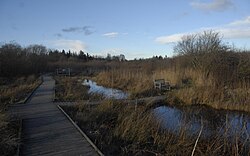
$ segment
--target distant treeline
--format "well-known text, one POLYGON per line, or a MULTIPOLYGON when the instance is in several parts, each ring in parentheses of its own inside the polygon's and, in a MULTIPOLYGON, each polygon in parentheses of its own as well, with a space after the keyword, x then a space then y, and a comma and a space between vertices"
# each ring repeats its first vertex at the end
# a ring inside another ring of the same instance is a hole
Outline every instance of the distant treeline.
MULTIPOLYGON (((42 45, 38 45, 36 44, 25 47, 20 46, 18 43, 6 43, 0 47, 0 77, 7 77, 20 76, 34 74, 38 74, 46 72, 54 72, 58 68, 71 68, 75 71, 82 71, 86 69, 86 68, 90 68, 99 71, 105 69, 109 69, 115 64, 109 62, 119 62, 119 56, 114 56, 108 55, 107 57, 95 56, 89 54, 82 51, 76 52, 67 51, 63 50, 62 51, 49 49, 42 45)), ((161 56, 153 56, 153 59, 158 59, 160 60, 164 58, 161 56)))
POLYGON ((15 43, 4 44, 0 48, 0 76, 5 77, 22 75, 37 74, 45 72, 54 72, 58 68, 71 68, 76 71, 83 71, 87 68, 91 68, 100 71, 104 70, 107 71, 119 69, 124 76, 126 78, 132 75, 143 73, 145 79, 153 76, 156 77, 169 79, 176 84, 182 84, 189 83, 196 86, 204 85, 209 83, 210 86, 225 86, 225 85, 234 87, 240 83, 250 84, 250 51, 237 49, 223 43, 219 33, 211 31, 206 31, 206 32, 199 34, 184 36, 180 42, 178 42, 174 48, 175 56, 171 58, 159 56, 155 56, 149 59, 143 59, 127 61, 118 61, 118 59, 111 59, 107 56, 106 58, 93 56, 82 51, 78 52, 51 50, 42 45, 31 45, 27 47, 22 47, 15 43))
POLYGON ((58 50, 48 50, 45 46, 41 45, 31 45, 27 47, 22 47, 16 43, 10 43, 0 46, 0 77, 6 77, 24 75, 37 74, 45 72, 50 72, 55 71, 55 67, 56 68, 76 67, 76 64, 83 66, 82 63, 85 63, 89 61, 96 60, 104 60, 103 58, 91 56, 87 53, 81 51, 78 53, 69 51, 65 53, 65 50, 60 51, 58 50))

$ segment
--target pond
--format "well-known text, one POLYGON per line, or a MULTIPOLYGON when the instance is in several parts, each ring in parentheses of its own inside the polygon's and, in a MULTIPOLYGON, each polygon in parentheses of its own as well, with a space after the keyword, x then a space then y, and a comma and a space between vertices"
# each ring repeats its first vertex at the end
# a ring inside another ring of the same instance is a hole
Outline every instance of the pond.
POLYGON ((88 92, 93 94, 93 93, 96 94, 100 94, 104 96, 105 98, 120 99, 127 99, 129 95, 129 94, 124 92, 120 90, 109 88, 104 87, 99 85, 97 85, 97 83, 93 81, 85 79, 82 84, 90 87, 88 92))
POLYGON ((250 115, 242 112, 219 110, 203 106, 196 106, 173 107, 171 106, 161 106, 154 109, 153 110, 154 115, 160 123, 163 128, 168 130, 172 132, 178 133, 184 129, 190 135, 197 135, 202 128, 202 137, 221 136, 235 138, 233 137, 237 136, 244 140, 249 140, 250 130, 250 115))

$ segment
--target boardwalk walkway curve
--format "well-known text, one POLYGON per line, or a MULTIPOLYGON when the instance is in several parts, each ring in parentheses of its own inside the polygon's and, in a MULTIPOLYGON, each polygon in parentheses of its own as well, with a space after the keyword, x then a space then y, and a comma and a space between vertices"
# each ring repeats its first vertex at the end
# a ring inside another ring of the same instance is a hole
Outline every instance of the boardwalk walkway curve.
POLYGON ((74 126, 70 122, 64 114, 60 111, 55 103, 53 103, 55 82, 51 76, 44 76, 43 78, 44 82, 37 88, 29 100, 24 104, 20 104, 15 106, 11 108, 11 113, 16 114, 23 120, 22 141, 20 155, 29 156, 45 155, 48 156, 62 155, 73 156, 94 156, 99 154, 96 151, 91 145, 74 126))

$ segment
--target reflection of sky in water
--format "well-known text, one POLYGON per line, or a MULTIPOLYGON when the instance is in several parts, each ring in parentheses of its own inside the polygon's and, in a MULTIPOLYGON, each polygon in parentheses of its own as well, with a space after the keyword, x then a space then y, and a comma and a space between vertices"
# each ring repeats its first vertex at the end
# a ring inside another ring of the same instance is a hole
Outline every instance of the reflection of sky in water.
POLYGON ((162 107, 155 108, 154 111, 155 116, 156 114, 157 119, 159 119, 163 127, 173 132, 177 132, 178 133, 181 127, 186 129, 190 135, 195 134, 200 131, 200 121, 196 120, 192 120, 192 122, 182 113, 182 110, 174 108, 175 107, 160 106, 162 107))
POLYGON ((158 115, 156 116, 158 120, 160 120, 161 123, 163 127, 167 128, 173 131, 175 131, 179 129, 181 125, 180 126, 181 122, 181 114, 180 110, 171 108, 172 107, 165 108, 165 106, 161 106, 163 107, 159 107, 154 109, 154 113, 155 113, 158 115))
POLYGON ((249 115, 241 114, 237 114, 236 113, 228 115, 228 127, 232 127, 233 128, 229 128, 229 132, 233 134, 240 134, 241 137, 244 138, 249 136, 250 134, 250 119, 249 115))
POLYGON ((189 135, 197 135, 201 128, 201 122, 203 123, 203 127, 202 136, 220 135, 225 134, 226 130, 228 136, 233 136, 237 135, 244 139, 249 136, 250 132, 250 115, 246 115, 246 114, 229 111, 222 111, 210 109, 200 111, 199 107, 194 107, 190 106, 189 109, 172 107, 168 106, 162 106, 154 109, 153 111, 157 119, 159 119, 162 125, 162 127, 167 129, 173 132, 179 132, 180 128, 184 127, 189 135))
MULTIPOLYGON (((206 109, 200 109, 203 108, 199 106, 179 107, 162 106, 154 109, 153 112, 155 116, 161 123, 163 128, 170 130, 172 132, 178 133, 180 129, 184 127, 184 128, 189 135, 197 135, 201 128, 201 122, 203 123, 203 127, 202 136, 208 137, 214 135, 224 135, 226 130, 228 136, 232 137, 236 135, 241 137, 243 139, 247 139, 250 134, 250 115, 232 111, 222 111, 208 108, 206 109)), ((106 98, 123 99, 128 98, 128 94, 120 90, 113 89, 104 87, 103 86, 99 86, 94 82, 90 80, 84 80, 83 85, 89 86, 89 93, 95 93, 104 95, 106 98)))
POLYGON ((108 88, 101 86, 97 85, 96 82, 94 82, 90 80, 84 80, 84 82, 82 84, 90 87, 88 92, 91 93, 95 93, 100 94, 106 97, 107 98, 121 99, 125 99, 128 98, 128 94, 120 90, 112 89, 113 88, 108 88))

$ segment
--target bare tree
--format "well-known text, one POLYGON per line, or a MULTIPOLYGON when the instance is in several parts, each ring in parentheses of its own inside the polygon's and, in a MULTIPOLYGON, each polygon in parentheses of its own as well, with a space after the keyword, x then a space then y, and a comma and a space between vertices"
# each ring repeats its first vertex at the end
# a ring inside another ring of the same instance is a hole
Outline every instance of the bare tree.
POLYGON ((34 44, 35 45, 31 45, 26 48, 26 51, 29 53, 31 53, 39 55, 43 54, 47 54, 48 51, 46 47, 42 45, 34 44))
POLYGON ((212 30, 208 30, 210 31, 205 31, 202 33, 193 35, 189 35, 183 36, 181 42, 180 40, 174 48, 174 52, 178 54, 179 55, 198 55, 208 53, 214 53, 223 51, 227 50, 227 46, 225 46, 222 42, 222 38, 219 33, 212 30))
POLYGON ((176 53, 180 55, 191 54, 195 53, 196 48, 195 47, 197 35, 185 35, 187 36, 183 36, 181 42, 180 40, 174 48, 174 53, 176 53))
MULTIPOLYGON (((222 43, 222 38, 219 33, 212 30, 208 30, 210 31, 205 31, 202 33, 191 35, 184 36, 181 41, 180 40, 174 48, 174 52, 178 54, 179 56, 183 56, 185 58, 185 62, 181 62, 182 66, 186 66, 186 67, 191 65, 191 67, 197 70, 199 70, 203 73, 203 77, 206 79, 211 76, 218 82, 217 84, 221 83, 223 78, 222 77, 222 71, 227 72, 225 73, 230 73, 229 68, 227 68, 230 63, 227 61, 232 61, 232 59, 226 59, 225 57, 230 55, 226 55, 224 54, 229 52, 228 51, 229 47, 222 43)), ((229 76, 225 77, 225 81, 228 80, 229 76)))

